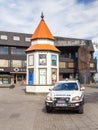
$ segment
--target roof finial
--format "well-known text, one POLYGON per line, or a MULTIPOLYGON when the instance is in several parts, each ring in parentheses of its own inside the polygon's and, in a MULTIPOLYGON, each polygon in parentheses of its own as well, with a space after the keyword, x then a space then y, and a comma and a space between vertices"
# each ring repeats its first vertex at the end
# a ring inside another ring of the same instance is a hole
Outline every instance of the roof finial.
POLYGON ((41 16, 41 17, 43 21, 44 16, 42 11, 41 16))

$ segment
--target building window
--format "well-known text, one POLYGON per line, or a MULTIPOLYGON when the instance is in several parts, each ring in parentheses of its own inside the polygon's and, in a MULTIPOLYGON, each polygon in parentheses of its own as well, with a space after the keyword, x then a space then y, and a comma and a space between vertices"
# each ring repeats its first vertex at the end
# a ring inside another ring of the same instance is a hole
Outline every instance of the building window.
POLYGON ((72 58, 72 54, 70 52, 68 58, 72 58))
POLYGON ((23 48, 11 47, 11 54, 24 55, 25 53, 25 49, 23 48))
POLYGON ((46 65, 46 54, 39 54, 39 65, 46 65))
POLYGON ((20 37, 18 36, 13 36, 13 40, 18 41, 20 41, 20 37))
POLYGON ((3 82, 3 84, 8 84, 8 77, 4 77, 6 78, 2 78, 3 82))
POLYGON ((94 63, 90 63, 90 68, 94 68, 94 63))
POLYGON ((27 61, 23 60, 25 61, 22 61, 22 67, 26 67, 27 65, 27 61))
POLYGON ((34 65, 34 55, 29 55, 28 58, 28 65, 30 66, 34 65))
POLYGON ((26 67, 26 61, 24 60, 12 60, 11 63, 11 67, 26 67))
POLYGON ((57 69, 52 69, 52 84, 55 84, 57 81, 57 69))
POLYGON ((25 41, 30 42, 31 40, 31 38, 27 37, 25 37, 25 41))
POLYGON ((3 40, 7 40, 8 39, 6 35, 1 35, 0 39, 1 38, 3 40))
POLYGON ((8 63, 10 62, 8 60, 4 60, 0 59, 0 67, 9 67, 8 63))
POLYGON ((47 76, 46 69, 39 69, 39 84, 41 85, 45 85, 47 81, 46 78, 47 80, 47 76))
POLYGON ((10 75, 0 75, 0 84, 8 84, 9 83, 8 76, 10 75))
POLYGON ((64 62, 59 62, 59 67, 62 68, 66 68, 66 63, 64 62))
POLYGON ((52 55, 51 59, 52 63, 52 66, 56 66, 57 64, 57 56, 56 55, 52 55))
POLYGON ((74 68, 74 63, 68 63, 68 68, 74 68))
POLYGON ((13 67, 22 67, 22 61, 20 60, 12 60, 11 65, 13 67))
POLYGON ((65 58, 69 58, 69 53, 67 53, 69 52, 65 53, 65 58))
POLYGON ((78 52, 75 52, 75 58, 79 57, 78 56, 78 52))
POLYGON ((8 47, 2 46, 0 46, 0 54, 8 54, 8 47))

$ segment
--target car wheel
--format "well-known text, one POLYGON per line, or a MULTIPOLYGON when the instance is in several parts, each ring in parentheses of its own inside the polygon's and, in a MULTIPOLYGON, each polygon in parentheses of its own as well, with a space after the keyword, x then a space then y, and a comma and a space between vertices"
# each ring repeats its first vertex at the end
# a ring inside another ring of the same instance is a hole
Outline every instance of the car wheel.
POLYGON ((47 113, 51 113, 52 112, 52 108, 46 106, 46 111, 47 113))
POLYGON ((83 114, 84 112, 84 110, 83 105, 81 105, 78 110, 79 115, 80 114, 83 114))

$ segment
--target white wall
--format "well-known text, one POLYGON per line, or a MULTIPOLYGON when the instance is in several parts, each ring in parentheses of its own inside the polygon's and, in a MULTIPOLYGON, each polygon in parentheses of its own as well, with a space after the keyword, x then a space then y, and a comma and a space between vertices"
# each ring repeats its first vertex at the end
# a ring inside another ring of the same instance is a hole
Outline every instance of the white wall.
POLYGON ((57 82, 59 79, 59 57, 58 53, 56 53, 49 51, 33 51, 35 52, 28 53, 27 56, 27 85, 28 83, 28 69, 33 68, 34 70, 34 85, 39 85, 39 69, 41 69, 42 68, 47 70, 47 74, 46 78, 47 84, 48 85, 52 84, 52 69, 57 69, 57 82), (39 54, 46 54, 47 56, 46 55, 47 59, 46 57, 47 61, 46 65, 39 65, 39 54), (57 65, 56 66, 52 66, 51 60, 51 56, 53 55, 56 55, 57 57, 57 65), (33 55, 34 57, 34 65, 30 65, 30 67, 28 63, 29 60, 28 59, 29 55, 33 55))

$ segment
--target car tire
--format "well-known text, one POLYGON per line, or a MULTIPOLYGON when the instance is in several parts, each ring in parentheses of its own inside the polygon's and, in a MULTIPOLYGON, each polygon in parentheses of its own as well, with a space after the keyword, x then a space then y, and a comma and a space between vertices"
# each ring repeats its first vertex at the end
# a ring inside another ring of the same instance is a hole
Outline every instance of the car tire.
POLYGON ((47 105, 46 107, 46 111, 47 113, 51 113, 52 112, 52 108, 48 107, 47 105))
POLYGON ((84 112, 84 110, 83 105, 81 105, 78 110, 79 115, 80 114, 83 114, 84 112))

